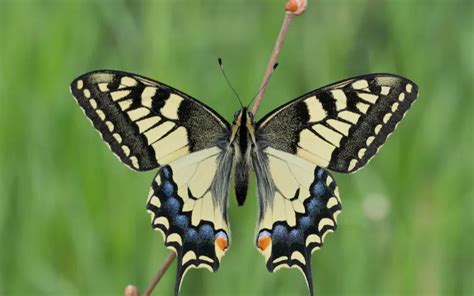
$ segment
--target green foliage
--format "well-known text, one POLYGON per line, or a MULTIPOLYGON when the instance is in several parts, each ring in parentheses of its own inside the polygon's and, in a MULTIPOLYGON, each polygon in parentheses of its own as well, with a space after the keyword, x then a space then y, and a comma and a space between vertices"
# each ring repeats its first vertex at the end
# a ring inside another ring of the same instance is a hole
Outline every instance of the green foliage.
MULTIPOLYGON (((78 1, 26 1, 0 0, 0 295, 120 295, 127 284, 134 283, 143 289, 168 253, 160 234, 152 232, 144 205, 153 173, 133 173, 118 162, 103 144, 70 95, 67 87, 73 78, 90 70, 109 68, 134 72, 160 80, 202 100, 229 119, 238 105, 217 67, 217 57, 222 57, 228 74, 242 97, 249 101, 257 89, 282 20, 282 1, 227 0, 223 1, 78 1)), ((352 176, 336 175, 344 207, 337 232, 328 236, 324 249, 313 254, 313 275, 318 295, 474 295, 473 230, 473 107, 474 48, 473 3, 469 1, 375 1, 309 0, 308 10, 292 24, 259 115, 307 91, 350 76, 372 72, 388 72, 403 75, 419 83, 420 97, 397 131, 367 168, 352 176)), ((254 248, 254 232, 256 221, 256 195, 251 193, 244 208, 237 208, 235 199, 231 199, 230 212, 233 242, 217 274, 191 270, 184 281, 182 295, 307 295, 303 277, 295 270, 284 270, 271 274, 266 271, 263 258, 254 248)), ((157 288, 157 295, 171 295, 174 283, 174 264, 157 288)))

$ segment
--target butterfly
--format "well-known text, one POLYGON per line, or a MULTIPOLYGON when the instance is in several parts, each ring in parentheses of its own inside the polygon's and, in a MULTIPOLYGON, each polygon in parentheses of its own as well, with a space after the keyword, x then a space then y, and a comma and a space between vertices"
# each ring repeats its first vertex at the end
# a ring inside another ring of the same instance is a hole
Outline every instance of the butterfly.
POLYGON ((322 247, 327 234, 336 230, 337 217, 342 208, 337 186, 329 171, 351 174, 366 165, 394 130, 419 93, 416 84, 405 78, 390 74, 370 74, 344 80, 307 93, 275 109, 256 122, 251 111, 244 107, 237 111, 231 124, 205 104, 178 90, 160 82, 138 75, 119 71, 103 70, 88 73, 78 77, 71 84, 71 92, 84 112, 112 151, 124 164, 136 171, 159 170, 152 182, 147 202, 147 209, 151 215, 152 227, 164 235, 165 246, 176 253, 178 264, 175 291, 178 295, 185 273, 191 268, 205 268, 216 271, 231 242, 227 210, 231 179, 238 205, 243 205, 246 199, 251 169, 255 172, 259 207, 255 244, 265 259, 267 269, 272 272, 283 267, 300 269, 312 296, 314 292, 311 269, 311 253, 322 247))

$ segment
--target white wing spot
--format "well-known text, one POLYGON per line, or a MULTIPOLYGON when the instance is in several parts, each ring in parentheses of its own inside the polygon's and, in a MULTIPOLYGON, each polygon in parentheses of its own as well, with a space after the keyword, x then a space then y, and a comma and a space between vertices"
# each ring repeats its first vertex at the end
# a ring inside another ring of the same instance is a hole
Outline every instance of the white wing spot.
POLYGON ((356 159, 352 159, 350 162, 348 169, 350 171, 352 171, 355 167, 357 163, 357 160, 356 159))
POLYGON ((400 100, 398 101, 402 101, 400 102, 404 101, 405 97, 405 93, 402 93, 400 94, 398 99, 400 100))
POLYGON ((194 251, 190 251, 186 252, 184 256, 182 258, 182 263, 183 265, 187 262, 191 260, 192 260, 196 259, 196 255, 194 251))
POLYGON ((83 92, 83 93, 86 98, 90 98, 91 96, 91 94, 89 90, 88 89, 84 89, 83 92))
POLYGON ((387 113, 383 118, 383 122, 386 123, 388 122, 392 115, 392 113, 387 113))
POLYGON ((330 187, 331 185, 334 181, 331 176, 327 175, 325 182, 326 180, 326 186, 330 187))
POLYGON ((392 105, 391 110, 393 112, 395 112, 398 108, 399 104, 400 103, 396 102, 392 105))
POLYGON ((105 123, 107 126, 110 132, 112 132, 114 130, 114 126, 112 122, 110 121, 106 121, 105 123))
POLYGON ((339 210, 338 210, 333 213, 333 217, 334 221, 338 222, 337 221, 337 219, 338 215, 342 212, 339 210))
POLYGON ((150 112, 147 108, 139 107, 141 108, 134 109, 128 112, 127 113, 131 120, 134 121, 135 121, 148 115, 150 112))
POLYGON ((353 83, 352 84, 352 88, 355 89, 363 89, 368 87, 368 83, 367 80, 359 80, 353 83))
POLYGON ((154 87, 146 87, 143 91, 141 95, 141 101, 142 105, 147 107, 150 108, 152 107, 152 98, 155 94, 157 89, 154 87))
POLYGON ((78 90, 81 90, 82 89, 84 85, 83 80, 78 80, 76 86, 78 90))
POLYGON ((334 206, 338 205, 339 203, 337 199, 338 198, 332 197, 328 200, 326 207, 327 206, 328 209, 332 208, 334 206))
POLYGON ((361 159, 362 159, 365 154, 366 150, 366 148, 361 148, 358 153, 358 158, 361 159))
POLYGON ((367 138, 366 145, 367 147, 370 146, 370 145, 373 141, 375 138, 376 137, 370 136, 367 138))
POLYGON ((313 96, 309 98, 304 101, 306 103, 310 117, 310 121, 313 122, 317 122, 323 120, 327 115, 320 101, 313 96))
POLYGON ((139 132, 142 133, 145 131, 149 130, 150 128, 154 126, 159 122, 161 118, 158 116, 154 116, 152 117, 147 118, 137 121, 136 124, 137 124, 139 128, 139 132))
POLYGON ((341 203, 341 200, 340 200, 338 187, 336 187, 334 191, 334 194, 337 199, 338 199, 339 203, 341 203))
POLYGON ((412 91, 412 85, 411 84, 407 84, 406 87, 406 91, 409 93, 413 92, 412 91))
POLYGON ((122 142, 122 138, 118 133, 114 133, 113 136, 118 143, 121 143, 122 142))
POLYGON ((349 111, 343 111, 338 114, 338 116, 341 118, 350 122, 354 124, 357 124, 358 121, 360 116, 359 114, 349 111))
POLYGON ((370 106, 370 105, 360 102, 359 101, 356 105, 357 108, 363 113, 367 113, 368 109, 370 106))
POLYGON ((330 229, 328 229, 322 236, 322 241, 324 242, 325 241, 325 237, 330 233, 334 232, 334 230, 330 229))
POLYGON ((166 100, 166 101, 165 105, 160 109, 161 112, 164 117, 171 119, 177 120, 178 118, 178 113, 179 107, 181 103, 183 100, 183 98, 177 95, 173 94, 166 100))
POLYGON ((120 91, 116 91, 111 93, 111 96, 114 101, 120 100, 121 99, 127 96, 131 93, 131 90, 122 90, 120 91))
POLYGON ((279 257, 273 260, 274 265, 275 264, 282 261, 288 260, 288 257, 286 256, 282 256, 280 257, 279 257))
POLYGON ((109 83, 100 83, 99 82, 98 87, 101 92, 107 92, 109 91, 108 84, 109 83))
POLYGON ((151 202, 149 203, 158 208, 162 207, 161 206, 161 203, 158 197, 157 197, 153 195, 150 200, 149 202, 151 202))
POLYGON ((100 109, 97 109, 95 110, 97 114, 101 120, 105 120, 106 117, 104 112, 100 109))
POLYGON ((336 106, 337 110, 342 110, 346 108, 347 106, 347 98, 343 90, 339 89, 336 89, 331 91, 332 96, 336 99, 336 106))
POLYGON ((294 251, 291 255, 291 260, 296 260, 304 264, 306 264, 306 261, 304 257, 301 253, 302 252, 296 251, 294 251))
POLYGON ((334 119, 330 119, 326 122, 341 133, 345 135, 346 136, 348 136, 351 125, 341 121, 334 119))
POLYGON ((334 226, 334 224, 333 220, 332 220, 328 218, 325 218, 321 219, 318 225, 318 229, 321 233, 321 231, 326 225, 334 226))
POLYGON ((316 131, 318 133, 333 145, 337 147, 339 145, 342 138, 342 135, 332 130, 321 124, 318 124, 314 126, 314 128, 316 131))
POLYGON ((382 86, 381 89, 381 95, 385 95, 385 96, 389 94, 391 88, 387 86, 382 86))
POLYGON ((97 107, 97 103, 94 99, 90 99, 89 102, 89 103, 93 109, 96 109, 97 107))
POLYGON ((126 157, 127 155, 127 158, 130 154, 130 148, 128 146, 124 145, 121 146, 121 147, 126 157))
POLYGON ((172 130, 175 126, 176 125, 172 122, 168 121, 162 124, 151 129, 145 132, 144 134, 147 138, 148 144, 151 144, 157 141, 166 134, 172 130))
POLYGON ((138 160, 137 157, 133 156, 129 158, 131 162, 133 167, 137 169, 139 168, 138 160))
POLYGON ((382 124, 378 124, 375 128, 374 130, 375 134, 378 134, 380 131, 382 127, 382 124))
POLYGON ((134 79, 130 77, 127 76, 122 78, 120 84, 128 87, 132 87, 136 85, 137 83, 138 82, 134 79))
POLYGON ((358 96, 365 101, 366 101, 373 104, 377 101, 378 97, 377 95, 365 93, 358 93, 358 96))
POLYGON ((162 216, 155 218, 154 223, 155 225, 159 224, 157 225, 162 225, 167 229, 169 229, 169 222, 167 218, 163 216, 162 216))
POLYGON ((307 247, 310 243, 316 243, 320 244, 321 242, 321 240, 319 236, 315 234, 311 234, 306 238, 306 242, 305 243, 307 247))
MULTIPOLYGON (((175 242, 179 244, 180 245, 182 245, 182 240, 180 235, 176 233, 174 233, 170 234, 166 239, 167 244, 168 243, 171 242, 175 242)), ((203 257, 202 255, 201 257, 203 257)))
POLYGON ((128 110, 130 106, 131 106, 133 102, 132 99, 127 99, 129 100, 124 100, 119 102, 119 105, 122 111, 124 111, 128 110))
POLYGON ((301 154, 310 153, 306 157, 315 161, 322 165, 327 165, 336 146, 334 146, 317 136, 312 132, 305 128, 300 134, 300 139, 298 144, 301 148, 301 152, 299 148, 298 151, 299 157, 301 154), (308 151, 314 151, 313 147, 319 147, 315 155, 308 151))
MULTIPOLYGON (((199 260, 207 261, 212 262, 213 262, 215 261, 211 258, 207 256, 201 255, 200 257, 199 255, 199 260)), ((180 244, 182 244, 181 242, 180 244)))

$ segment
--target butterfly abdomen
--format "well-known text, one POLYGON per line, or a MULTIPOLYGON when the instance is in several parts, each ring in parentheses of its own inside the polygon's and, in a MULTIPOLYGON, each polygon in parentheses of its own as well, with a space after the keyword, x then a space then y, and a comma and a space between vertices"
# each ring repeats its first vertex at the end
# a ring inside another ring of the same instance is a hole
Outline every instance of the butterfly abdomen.
POLYGON ((245 201, 248 189, 249 177, 249 167, 245 160, 246 159, 241 159, 239 160, 238 160, 235 166, 234 175, 234 183, 235 193, 239 207, 243 205, 245 201))

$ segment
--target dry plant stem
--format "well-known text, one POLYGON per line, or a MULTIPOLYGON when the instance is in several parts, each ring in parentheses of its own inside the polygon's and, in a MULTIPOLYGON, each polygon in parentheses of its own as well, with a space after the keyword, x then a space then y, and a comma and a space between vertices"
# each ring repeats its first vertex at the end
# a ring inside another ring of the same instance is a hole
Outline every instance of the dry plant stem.
POLYGON ((168 256, 163 263, 157 273, 153 278, 152 280, 146 289, 143 295, 144 296, 149 296, 162 277, 166 272, 174 260, 176 256, 176 253, 172 251, 171 250, 168 256))
POLYGON ((284 20, 282 25, 271 56, 268 64, 263 78, 259 89, 261 89, 255 100, 255 102, 252 108, 252 112, 254 115, 257 113, 265 92, 267 82, 272 72, 277 59, 279 54, 284 40, 289 26, 292 20, 295 15, 294 13, 286 12, 284 20))

